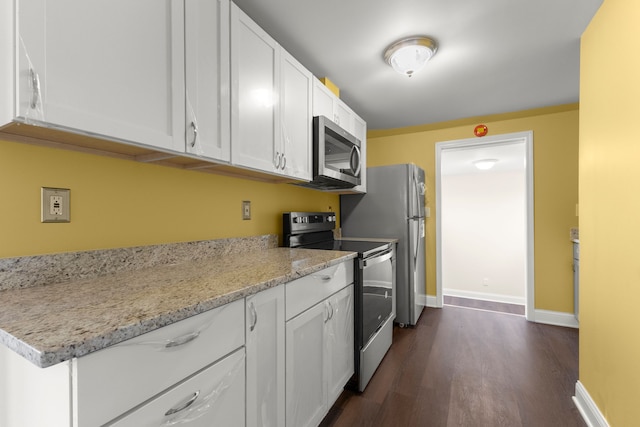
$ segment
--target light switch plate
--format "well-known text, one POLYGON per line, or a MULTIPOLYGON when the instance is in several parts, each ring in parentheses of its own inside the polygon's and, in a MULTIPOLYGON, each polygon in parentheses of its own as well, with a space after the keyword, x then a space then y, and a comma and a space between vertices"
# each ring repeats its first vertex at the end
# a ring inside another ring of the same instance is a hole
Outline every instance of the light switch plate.
POLYGON ((41 222, 46 223, 66 223, 70 222, 70 189, 43 187, 41 189, 41 222))

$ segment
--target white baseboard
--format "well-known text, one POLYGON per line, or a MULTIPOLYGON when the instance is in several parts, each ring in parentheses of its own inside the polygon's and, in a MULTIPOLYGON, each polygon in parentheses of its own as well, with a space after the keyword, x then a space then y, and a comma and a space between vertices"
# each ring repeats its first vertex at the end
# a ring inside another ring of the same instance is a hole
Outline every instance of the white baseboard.
POLYGON ((580 381, 576 381, 575 396, 573 396, 573 400, 586 424, 590 427, 609 427, 609 425, 605 418, 585 388, 580 381))
POLYGON ((506 295, 480 292, 468 291, 452 289, 443 289, 443 295, 448 296, 495 302, 512 304, 525 305, 525 298, 523 297, 510 296, 506 295))
POLYGON ((442 308, 437 305, 437 300, 436 296, 426 295, 424 297, 424 304, 426 307, 437 308, 442 308))
POLYGON ((575 328, 579 328, 579 322, 575 317, 573 313, 558 312, 539 309, 536 309, 532 320, 538 323, 548 324, 552 325, 575 328))

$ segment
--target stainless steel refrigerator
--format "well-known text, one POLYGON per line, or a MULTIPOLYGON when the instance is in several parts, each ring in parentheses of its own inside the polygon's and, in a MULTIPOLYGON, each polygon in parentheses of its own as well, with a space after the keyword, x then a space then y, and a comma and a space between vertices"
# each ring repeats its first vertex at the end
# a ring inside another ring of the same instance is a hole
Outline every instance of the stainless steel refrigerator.
POLYGON ((413 163, 367 168, 367 193, 363 195, 341 195, 340 222, 343 237, 394 238, 399 239, 397 248, 396 269, 396 322, 402 325, 415 325, 426 303, 425 258, 425 178, 424 171, 413 163))

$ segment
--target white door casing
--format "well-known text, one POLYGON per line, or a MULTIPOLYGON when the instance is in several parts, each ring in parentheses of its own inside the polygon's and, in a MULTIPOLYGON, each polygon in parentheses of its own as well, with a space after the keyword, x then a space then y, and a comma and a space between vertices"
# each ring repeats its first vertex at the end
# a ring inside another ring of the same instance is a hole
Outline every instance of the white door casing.
POLYGON ((525 296, 526 300, 525 313, 527 320, 534 321, 535 312, 534 303, 535 290, 534 285, 534 204, 533 171, 533 131, 520 132, 487 137, 438 142, 435 147, 436 153, 435 187, 436 195, 436 307, 443 307, 442 258, 442 223, 441 218, 442 196, 442 155, 444 151, 463 148, 487 147, 501 145, 525 143, 525 167, 526 205, 525 209, 526 221, 526 266, 525 283, 526 289, 525 296))

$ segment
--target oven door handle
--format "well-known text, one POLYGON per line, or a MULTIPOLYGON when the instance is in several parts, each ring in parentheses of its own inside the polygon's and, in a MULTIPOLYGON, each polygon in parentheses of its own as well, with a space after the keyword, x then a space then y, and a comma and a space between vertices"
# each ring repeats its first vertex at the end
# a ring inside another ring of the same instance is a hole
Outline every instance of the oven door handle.
POLYGON ((393 249, 390 249, 377 256, 364 260, 364 268, 380 263, 384 262, 392 258, 393 256, 393 249))

